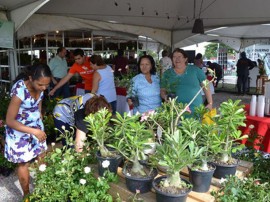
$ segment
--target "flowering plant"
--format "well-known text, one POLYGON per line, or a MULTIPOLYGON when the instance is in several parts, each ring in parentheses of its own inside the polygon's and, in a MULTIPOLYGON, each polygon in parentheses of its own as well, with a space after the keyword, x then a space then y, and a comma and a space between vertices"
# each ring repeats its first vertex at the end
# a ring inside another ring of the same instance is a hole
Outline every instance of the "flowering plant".
POLYGON ((115 176, 108 172, 105 177, 95 177, 93 169, 90 165, 93 160, 92 155, 85 152, 79 153, 73 149, 64 147, 62 150, 54 147, 54 143, 52 143, 53 152, 49 152, 44 159, 42 164, 35 162, 31 169, 35 173, 34 182, 35 187, 33 193, 29 197, 30 201, 69 201, 67 200, 80 202, 89 201, 113 201, 112 196, 107 193, 110 187, 108 182, 116 180, 115 176))

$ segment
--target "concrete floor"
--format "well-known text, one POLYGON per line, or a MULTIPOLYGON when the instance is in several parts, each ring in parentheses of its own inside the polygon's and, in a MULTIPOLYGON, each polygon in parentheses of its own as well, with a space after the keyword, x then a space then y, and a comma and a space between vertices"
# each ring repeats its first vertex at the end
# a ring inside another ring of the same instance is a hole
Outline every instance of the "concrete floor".
MULTIPOLYGON (((22 192, 19 184, 18 179, 15 173, 13 173, 8 177, 4 177, 0 174, 0 202, 18 202, 22 200, 22 192)), ((236 94, 232 93, 228 93, 219 91, 214 94, 213 95, 214 107, 218 107, 219 106, 221 102, 228 100, 229 98, 233 100, 240 99, 241 99, 243 104, 249 103, 251 98, 251 95, 239 96, 236 94)), ((31 184, 31 191, 33 187, 31 184)))

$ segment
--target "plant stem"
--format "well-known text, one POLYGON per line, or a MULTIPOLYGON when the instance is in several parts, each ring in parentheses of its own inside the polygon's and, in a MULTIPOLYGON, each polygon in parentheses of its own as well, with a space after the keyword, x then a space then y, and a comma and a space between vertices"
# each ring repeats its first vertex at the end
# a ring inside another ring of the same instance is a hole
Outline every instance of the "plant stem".
POLYGON ((168 175, 167 181, 168 179, 169 186, 180 187, 180 188, 182 187, 181 182, 180 173, 179 171, 177 172, 172 173, 174 174, 168 175))

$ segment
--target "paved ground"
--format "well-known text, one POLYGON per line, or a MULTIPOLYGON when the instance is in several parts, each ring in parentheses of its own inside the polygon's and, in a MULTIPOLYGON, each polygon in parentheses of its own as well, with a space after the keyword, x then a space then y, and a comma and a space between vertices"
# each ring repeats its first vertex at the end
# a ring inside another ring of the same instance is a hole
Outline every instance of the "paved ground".
MULTIPOLYGON (((22 200, 22 194, 18 180, 17 176, 13 173, 8 177, 4 177, 0 174, 0 202, 18 202, 22 200)), ((230 93, 223 92, 219 91, 220 92, 217 92, 213 95, 214 107, 218 107, 219 106, 221 102, 228 100, 229 98, 234 100, 239 99, 241 99, 243 104, 248 103, 250 102, 251 96, 249 95, 242 96, 238 96, 232 92, 230 93)))

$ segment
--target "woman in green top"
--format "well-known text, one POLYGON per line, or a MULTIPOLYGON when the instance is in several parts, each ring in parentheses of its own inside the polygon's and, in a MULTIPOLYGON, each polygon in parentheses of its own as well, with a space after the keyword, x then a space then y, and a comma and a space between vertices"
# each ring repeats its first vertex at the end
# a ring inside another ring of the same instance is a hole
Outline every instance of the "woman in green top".
MULTIPOLYGON (((193 98, 203 85, 203 81, 207 78, 206 77, 203 71, 194 65, 188 65, 188 56, 186 52, 182 49, 176 48, 173 52, 172 60, 173 62, 173 68, 167 70, 164 73, 161 80, 161 97, 167 102, 168 93, 175 93, 177 97, 177 101, 186 104, 188 104, 193 98)), ((211 93, 208 87, 203 89, 208 103, 206 107, 212 109, 213 102, 211 93)), ((190 106, 191 111, 194 112, 195 107, 199 106, 199 105, 203 104, 203 99, 201 94, 199 94, 190 106)))

